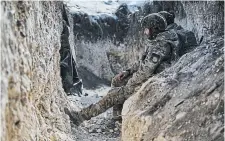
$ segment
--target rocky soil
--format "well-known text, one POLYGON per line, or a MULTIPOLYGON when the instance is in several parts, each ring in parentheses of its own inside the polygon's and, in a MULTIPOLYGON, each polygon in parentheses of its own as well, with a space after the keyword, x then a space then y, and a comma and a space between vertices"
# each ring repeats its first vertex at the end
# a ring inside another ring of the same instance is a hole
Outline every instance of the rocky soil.
POLYGON ((62 86, 60 74, 60 55, 59 51, 61 46, 60 37, 63 30, 62 18, 63 2, 47 2, 13 1, 9 1, 5 2, 1 1, 1 80, 1 128, 0 132, 2 141, 26 141, 37 140, 41 141, 48 140, 72 141, 71 129, 69 119, 63 111, 63 106, 69 106, 67 98, 62 86))
MULTIPOLYGON (((96 117, 95 117, 90 120, 83 123, 78 127, 72 124, 72 132, 76 135, 75 140, 78 141, 119 141, 121 138, 121 123, 112 119, 112 109, 109 109, 104 113, 96 117)), ((111 87, 105 86, 100 86, 96 89, 89 89, 91 90, 84 89, 84 95, 81 95, 81 97, 77 96, 69 96, 69 100, 74 104, 74 108, 79 107, 77 110, 81 108, 89 106, 91 104, 95 103, 100 100, 103 96, 105 96, 110 88, 111 87)))
POLYGON ((186 140, 191 141, 222 141, 224 137, 224 77, 224 45, 223 36, 209 41, 189 53, 184 55, 171 67, 159 74, 149 79, 142 86, 139 91, 129 98, 125 103, 123 108, 122 139, 132 141, 147 141, 151 140, 158 141, 165 140, 178 141, 182 141, 186 140))

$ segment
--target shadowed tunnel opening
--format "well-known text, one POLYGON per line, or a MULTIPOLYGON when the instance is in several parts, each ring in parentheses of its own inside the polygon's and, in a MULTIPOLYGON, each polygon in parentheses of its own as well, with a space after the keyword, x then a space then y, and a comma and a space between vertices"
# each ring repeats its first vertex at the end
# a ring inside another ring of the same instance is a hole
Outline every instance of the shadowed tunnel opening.
POLYGON ((69 41, 69 27, 70 27, 68 19, 64 5, 63 6, 62 14, 63 20, 63 30, 61 34, 61 48, 59 52, 60 52, 60 76, 61 74, 63 88, 67 95, 75 94, 75 93, 79 95, 82 94, 82 81, 79 79, 78 74, 76 68, 76 64, 72 55, 72 54, 69 41))

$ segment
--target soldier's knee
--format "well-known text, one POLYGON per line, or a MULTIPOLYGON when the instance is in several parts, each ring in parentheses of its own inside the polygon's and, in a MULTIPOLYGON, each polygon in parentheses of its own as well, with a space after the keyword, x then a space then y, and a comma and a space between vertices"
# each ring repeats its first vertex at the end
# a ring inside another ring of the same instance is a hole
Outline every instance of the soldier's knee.
POLYGON ((112 80, 111 85, 111 87, 120 87, 126 85, 127 81, 127 79, 121 80, 120 80, 116 77, 115 76, 112 80))
POLYGON ((118 84, 116 77, 113 77, 111 83, 111 87, 117 87, 117 82, 118 84))

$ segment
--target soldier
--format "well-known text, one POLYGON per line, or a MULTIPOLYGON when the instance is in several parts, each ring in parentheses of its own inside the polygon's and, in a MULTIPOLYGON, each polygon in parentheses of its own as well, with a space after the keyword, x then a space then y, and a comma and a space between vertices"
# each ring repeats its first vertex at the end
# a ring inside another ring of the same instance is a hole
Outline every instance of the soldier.
MULTIPOLYGON (((192 31, 186 30, 179 25, 179 27, 175 22, 174 24, 175 15, 173 11, 168 12, 166 11, 159 11, 161 12, 157 12, 161 15, 166 18, 167 23, 167 27, 165 32, 160 33, 160 35, 157 35, 165 38, 168 40, 170 40, 176 44, 176 49, 175 47, 173 53, 173 57, 175 57, 181 56, 186 53, 194 47, 198 45, 194 34, 192 31)), ((176 60, 178 58, 174 59, 176 60)))
MULTIPOLYGON (((146 35, 149 40, 154 39, 158 33, 165 31, 165 29, 167 26, 166 19, 161 15, 157 13, 147 15, 141 22, 141 25, 144 30, 144 34, 146 35)), ((112 79, 112 83, 111 86, 112 88, 116 87, 120 87, 126 85, 128 81, 132 76, 134 73, 138 71, 140 64, 144 62, 145 59, 148 52, 147 48, 146 50, 143 54, 141 60, 133 64, 133 66, 125 71, 124 71, 117 75, 112 79)), ((122 104, 118 104, 113 107, 113 117, 116 121, 117 120, 121 121, 122 118, 121 115, 123 104, 122 102, 122 104)), ((143 45, 141 46, 145 46, 147 45, 143 45)))
POLYGON ((120 5, 118 9, 116 10, 115 15, 117 16, 116 31, 116 39, 120 42, 122 42, 128 31, 129 27, 129 21, 128 17, 130 13, 129 9, 127 4, 123 3, 125 4, 120 5))
POLYGON ((150 40, 146 40, 142 45, 145 47, 145 51, 140 61, 138 61, 130 68, 122 72, 114 77, 112 81, 112 88, 104 98, 97 103, 89 106, 83 109, 79 112, 73 111, 69 111, 68 108, 65 108, 65 113, 69 115, 70 119, 72 120, 74 124, 79 125, 82 121, 91 119, 91 117, 94 117, 104 112, 108 109, 114 106, 114 117, 119 115, 123 104, 125 100, 131 96, 137 89, 140 85, 156 73, 161 71, 164 69, 163 65, 169 65, 173 58, 173 55, 177 55, 173 51, 179 47, 179 40, 174 32, 166 31, 165 30, 167 26, 166 18, 162 15, 158 13, 153 13, 145 17, 142 21, 142 27, 145 35, 147 35, 150 40))

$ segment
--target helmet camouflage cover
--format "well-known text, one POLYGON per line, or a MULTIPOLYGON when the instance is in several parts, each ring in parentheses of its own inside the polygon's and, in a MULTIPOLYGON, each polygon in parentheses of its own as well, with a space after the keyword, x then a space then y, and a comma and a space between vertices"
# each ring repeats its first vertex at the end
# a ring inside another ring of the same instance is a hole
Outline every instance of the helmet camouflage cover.
POLYGON ((174 22, 175 15, 172 13, 170 13, 166 11, 162 11, 158 12, 158 13, 163 16, 166 20, 168 25, 174 22))
POLYGON ((144 17, 141 22, 141 27, 146 28, 151 28, 158 29, 160 31, 164 31, 166 29, 167 25, 166 19, 160 14, 156 13, 151 13, 153 14, 150 14, 144 17))

